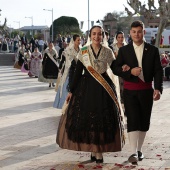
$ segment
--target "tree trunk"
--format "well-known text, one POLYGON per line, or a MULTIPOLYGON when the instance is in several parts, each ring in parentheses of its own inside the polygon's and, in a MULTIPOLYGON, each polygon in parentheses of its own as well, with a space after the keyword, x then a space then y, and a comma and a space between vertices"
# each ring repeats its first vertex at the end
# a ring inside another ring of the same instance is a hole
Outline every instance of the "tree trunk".
POLYGON ((158 29, 156 40, 155 46, 159 48, 160 46, 160 40, 163 30, 166 26, 168 21, 167 18, 162 17, 160 20, 160 23, 158 29))

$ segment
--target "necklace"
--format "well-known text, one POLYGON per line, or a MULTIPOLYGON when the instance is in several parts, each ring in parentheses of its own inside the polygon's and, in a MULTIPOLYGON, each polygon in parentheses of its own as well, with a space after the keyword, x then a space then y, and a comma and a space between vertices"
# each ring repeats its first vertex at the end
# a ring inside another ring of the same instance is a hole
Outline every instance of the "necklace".
POLYGON ((79 52, 79 47, 76 47, 74 46, 75 51, 79 52))
POLYGON ((98 61, 98 57, 100 53, 101 49, 102 46, 101 45, 99 49, 97 49, 96 53, 94 50, 92 46, 91 47, 92 51, 95 58, 95 60, 93 61, 97 62, 98 61))
POLYGON ((98 58, 99 54, 100 54, 101 46, 97 47, 94 47, 91 45, 92 50, 95 57, 96 58, 98 58))

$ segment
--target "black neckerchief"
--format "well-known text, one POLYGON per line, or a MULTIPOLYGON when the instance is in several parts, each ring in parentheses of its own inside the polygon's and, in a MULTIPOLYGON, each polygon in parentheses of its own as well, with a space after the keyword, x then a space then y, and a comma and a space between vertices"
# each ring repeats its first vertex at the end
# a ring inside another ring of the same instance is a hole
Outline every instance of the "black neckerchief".
POLYGON ((98 59, 99 54, 100 54, 101 49, 102 45, 100 48, 97 54, 98 55, 96 55, 92 46, 91 44, 90 46, 91 48, 94 56, 96 60, 97 59, 98 59))

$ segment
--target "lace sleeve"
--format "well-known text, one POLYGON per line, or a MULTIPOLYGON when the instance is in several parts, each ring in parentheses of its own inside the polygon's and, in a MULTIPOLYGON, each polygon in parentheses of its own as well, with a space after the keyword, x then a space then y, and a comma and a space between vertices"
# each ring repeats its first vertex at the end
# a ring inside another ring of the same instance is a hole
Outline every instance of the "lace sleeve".
POLYGON ((115 57, 113 51, 111 49, 108 51, 107 58, 107 62, 110 67, 115 57))
POLYGON ((75 73, 76 65, 76 61, 74 60, 72 60, 71 65, 69 69, 69 74, 68 72, 69 78, 69 79, 67 87, 68 92, 70 92, 70 86, 73 79, 74 73, 75 73))
POLYGON ((75 70, 72 81, 70 83, 70 89, 69 89, 72 94, 77 87, 79 81, 82 75, 84 65, 83 67, 83 64, 81 63, 82 62, 78 60, 75 70))

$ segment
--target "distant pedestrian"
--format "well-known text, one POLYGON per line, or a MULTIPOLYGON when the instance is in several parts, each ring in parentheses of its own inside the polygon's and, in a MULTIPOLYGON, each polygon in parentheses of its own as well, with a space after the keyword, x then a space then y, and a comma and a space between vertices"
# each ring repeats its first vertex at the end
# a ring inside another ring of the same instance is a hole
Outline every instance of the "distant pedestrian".
POLYGON ((160 45, 163 45, 164 41, 164 36, 161 35, 160 41, 160 45))
POLYGON ((30 62, 30 69, 28 75, 31 77, 36 76, 34 77, 38 78, 41 67, 42 57, 42 55, 39 51, 37 46, 36 48, 35 46, 34 51, 31 55, 30 62))
POLYGON ((62 41, 63 43, 62 39, 61 34, 58 34, 57 42, 60 48, 62 48, 62 41))
POLYGON ((27 38, 25 34, 23 34, 23 36, 21 38, 21 44, 24 44, 26 48, 27 42, 27 38))
POLYGON ((57 59, 58 57, 58 55, 56 51, 52 42, 51 41, 48 45, 48 47, 44 52, 43 60, 42 63, 43 67, 42 72, 43 76, 47 79, 49 79, 49 87, 53 86, 54 87, 55 87, 54 83, 58 77, 58 72, 59 72, 57 59))
POLYGON ((60 48, 58 43, 56 42, 54 45, 54 47, 58 54, 59 54, 59 50, 62 48, 60 48))
POLYGON ((5 52, 3 53, 9 52, 9 47, 8 42, 5 36, 2 40, 1 51, 1 52, 5 52))
POLYGON ((156 40, 152 35, 150 43, 151 45, 155 45, 155 40, 156 40))
POLYGON ((38 43, 39 51, 42 52, 43 50, 44 45, 44 41, 41 37, 38 41, 38 43))

